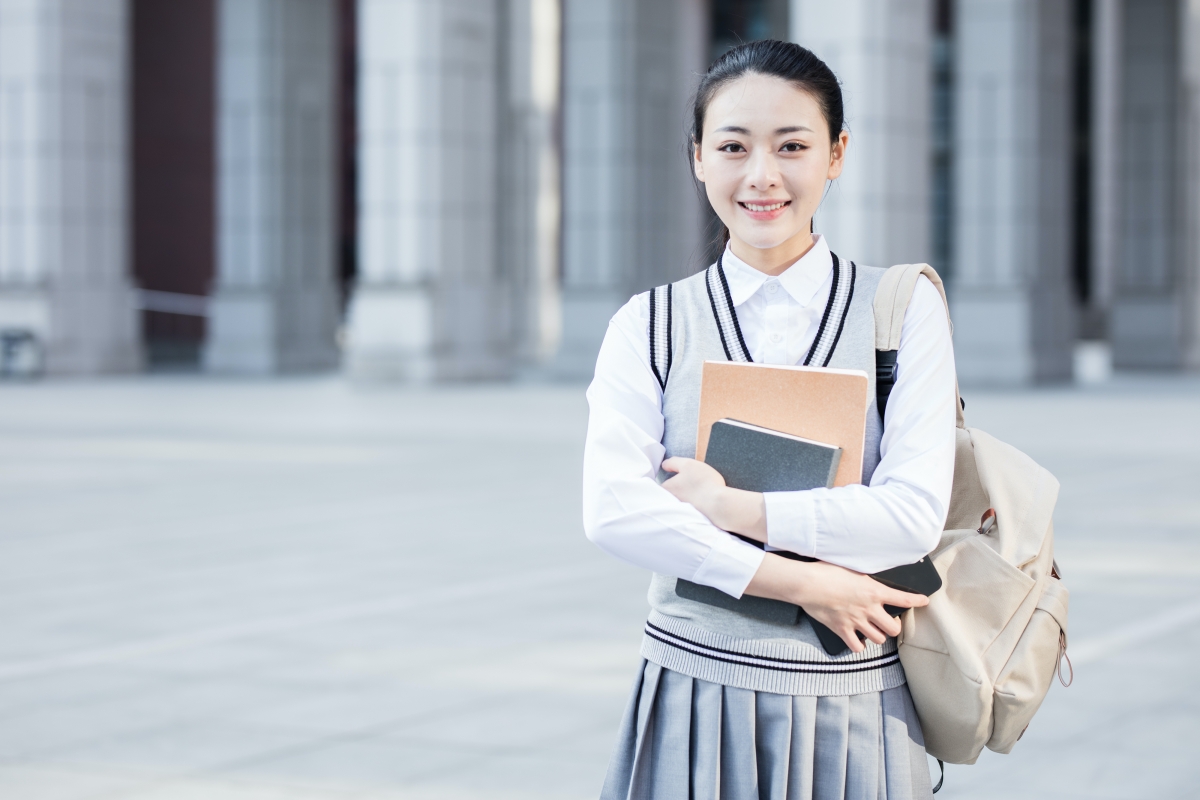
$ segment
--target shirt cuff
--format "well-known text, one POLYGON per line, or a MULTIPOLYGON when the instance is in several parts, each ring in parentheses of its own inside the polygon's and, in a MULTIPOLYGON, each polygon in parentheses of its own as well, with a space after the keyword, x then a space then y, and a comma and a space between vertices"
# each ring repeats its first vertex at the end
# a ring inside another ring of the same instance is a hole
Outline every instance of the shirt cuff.
POLYGON ((730 542, 728 547, 713 547, 692 578, 694 582, 715 588, 735 598, 740 598, 751 580, 760 567, 766 553, 757 547, 729 536, 730 542))
POLYGON ((817 529, 814 497, 811 491, 795 492, 764 492, 767 532, 767 543, 775 548, 810 557, 817 557, 816 547, 817 529))

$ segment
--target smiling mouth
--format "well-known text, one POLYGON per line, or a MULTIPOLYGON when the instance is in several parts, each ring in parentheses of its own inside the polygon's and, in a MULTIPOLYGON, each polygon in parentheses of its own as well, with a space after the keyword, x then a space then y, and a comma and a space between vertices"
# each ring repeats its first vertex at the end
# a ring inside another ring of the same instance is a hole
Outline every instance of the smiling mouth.
POLYGON ((739 201, 739 205, 750 212, 759 213, 765 213, 779 210, 789 205, 791 201, 783 201, 767 204, 744 202, 739 201))

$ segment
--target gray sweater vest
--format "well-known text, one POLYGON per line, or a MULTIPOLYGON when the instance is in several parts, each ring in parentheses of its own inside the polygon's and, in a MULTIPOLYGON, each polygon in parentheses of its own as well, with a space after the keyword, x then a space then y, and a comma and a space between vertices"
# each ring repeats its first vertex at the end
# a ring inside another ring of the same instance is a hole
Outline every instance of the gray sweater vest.
MULTIPOLYGON (((652 663, 707 681, 759 691, 810 696, 848 695, 888 689, 905 683, 893 638, 880 646, 868 642, 865 652, 831 657, 825 653, 804 614, 798 624, 775 623, 677 595, 674 577, 654 574, 649 591, 650 612, 641 654, 652 663)), ((667 456, 694 457, 702 364, 706 360, 750 360, 740 333, 719 261, 707 270, 654 292, 651 298, 651 361, 664 388, 663 411, 665 422, 663 441, 667 456)), ((873 300, 883 269, 857 266, 834 256, 835 279, 821 328, 807 364, 865 371, 870 381, 862 482, 868 483, 878 463, 882 427, 875 400, 875 346, 873 300)))

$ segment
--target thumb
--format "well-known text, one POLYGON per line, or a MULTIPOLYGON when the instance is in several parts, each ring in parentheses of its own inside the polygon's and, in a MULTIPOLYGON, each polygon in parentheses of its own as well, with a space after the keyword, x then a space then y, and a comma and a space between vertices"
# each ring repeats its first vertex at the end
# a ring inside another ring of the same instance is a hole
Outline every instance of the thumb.
POLYGON ((681 468, 683 459, 679 457, 672 457, 663 461, 661 465, 662 469, 669 472, 679 472, 681 468))

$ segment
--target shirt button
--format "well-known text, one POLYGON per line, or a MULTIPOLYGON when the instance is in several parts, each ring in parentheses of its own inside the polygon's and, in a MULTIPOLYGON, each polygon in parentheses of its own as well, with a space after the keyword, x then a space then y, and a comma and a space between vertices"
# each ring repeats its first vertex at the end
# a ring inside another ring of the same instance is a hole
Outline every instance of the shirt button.
POLYGON ((778 289, 778 284, 772 283, 768 283, 767 288, 768 292, 772 294, 776 293, 778 289))
POLYGON ((782 335, 778 333, 774 333, 770 335, 770 341, 777 344, 782 341, 782 335))

